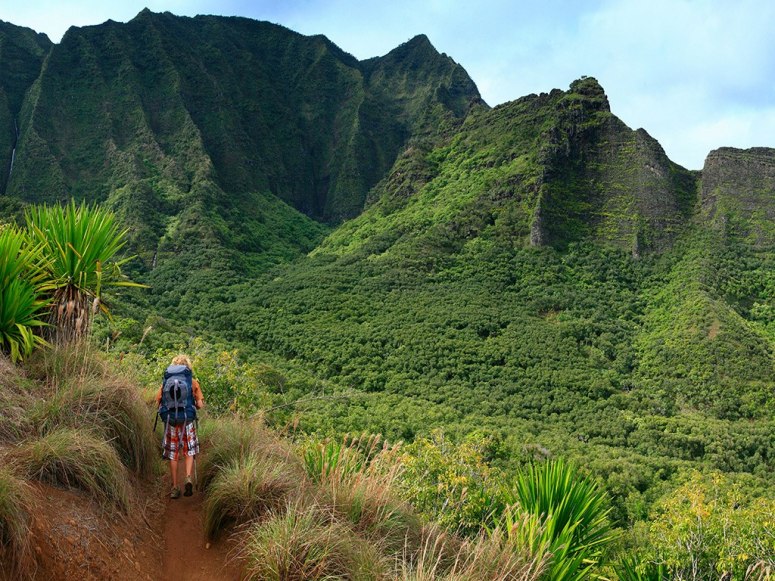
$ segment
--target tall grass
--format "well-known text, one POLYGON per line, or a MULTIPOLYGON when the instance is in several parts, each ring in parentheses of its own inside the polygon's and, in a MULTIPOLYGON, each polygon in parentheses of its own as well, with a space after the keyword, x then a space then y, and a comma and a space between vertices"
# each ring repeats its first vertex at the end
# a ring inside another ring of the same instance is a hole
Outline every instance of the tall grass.
POLYGON ((28 410, 32 408, 39 398, 34 392, 34 385, 26 378, 22 374, 19 368, 11 363, 5 356, 0 355, 0 412, 0 442, 17 442, 31 433, 33 428, 28 416, 28 410))
POLYGON ((31 550, 29 528, 31 504, 31 495, 27 484, 17 478, 8 467, 0 467, 0 568, 0 579, 23 579, 31 576, 33 569, 34 560, 31 550))
POLYGON ((85 342, 77 342, 37 352, 25 365, 28 375, 37 380, 40 397, 27 411, 25 421, 33 426, 39 435, 45 435, 61 427, 88 429, 114 447, 122 461, 130 470, 142 477, 150 477, 156 464, 156 438, 152 430, 152 415, 142 397, 140 390, 122 373, 117 372, 97 350, 85 342))
POLYGON ((396 461, 397 447, 387 446, 378 435, 364 436, 354 438, 347 437, 341 442, 331 440, 309 446, 303 452, 305 468, 309 477, 317 484, 319 501, 329 505, 340 515, 348 520, 359 534, 379 545, 382 551, 389 554, 396 554, 403 550, 407 544, 415 546, 419 543, 421 526, 420 520, 407 503, 399 499, 395 492, 396 484, 402 473, 402 465, 396 461))
POLYGON ((531 553, 528 549, 516 550, 506 537, 499 529, 490 534, 483 533, 472 539, 467 539, 461 542, 458 538, 435 527, 426 527, 423 536, 423 541, 419 550, 413 553, 407 551, 394 578, 401 581, 535 581, 543 577, 549 557, 546 553, 531 553))
POLYGON ((206 431, 207 447, 199 468, 200 486, 206 491, 213 481, 224 468, 237 464, 249 457, 266 458, 276 463, 286 464, 295 474, 298 481, 303 479, 302 467, 289 445, 267 429, 264 424, 258 421, 244 421, 234 417, 223 416, 206 431))
POLYGON ((290 505, 272 513, 264 520, 256 523, 249 529, 242 553, 245 564, 245 578, 266 581, 309 581, 327 579, 377 580, 386 578, 387 565, 374 546, 355 535, 350 528, 336 520, 331 513, 318 506, 310 505, 290 505))
POLYGON ((60 428, 43 437, 26 443, 8 453, 7 458, 25 477, 46 483, 83 490, 105 507, 114 507, 123 512, 127 512, 130 502, 130 489, 126 469, 114 449, 105 441, 97 438, 86 429, 60 428))
POLYGON ((308 475, 313 481, 317 483, 334 476, 338 479, 360 472, 381 452, 384 447, 379 445, 382 443, 381 436, 372 434, 355 437, 345 436, 343 441, 330 439, 323 442, 309 442, 302 453, 305 467, 308 475))
POLYGON ((63 385, 90 379, 100 379, 107 376, 118 375, 100 352, 87 341, 79 341, 71 344, 61 345, 55 345, 50 349, 38 351, 24 363, 24 370, 28 376, 53 392, 63 385))
POLYGON ((60 387, 49 399, 39 402, 30 412, 30 419, 43 436, 63 426, 73 428, 87 428, 114 447, 122 461, 129 469, 141 476, 151 476, 155 463, 156 443, 153 437, 150 415, 137 390, 121 378, 108 376, 97 379, 89 379, 60 387))
POLYGON ((216 476, 209 481, 203 509, 203 520, 205 533, 208 538, 216 538, 227 525, 247 523, 272 510, 277 510, 284 505, 289 497, 300 490, 299 473, 289 469, 288 465, 268 457, 252 453, 244 457, 235 459, 229 464, 221 468, 216 476))

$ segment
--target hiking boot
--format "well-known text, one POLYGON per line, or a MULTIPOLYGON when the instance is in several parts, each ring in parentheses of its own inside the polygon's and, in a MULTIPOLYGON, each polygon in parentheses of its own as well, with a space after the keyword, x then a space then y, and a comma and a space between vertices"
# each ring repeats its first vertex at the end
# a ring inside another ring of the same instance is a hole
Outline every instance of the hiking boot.
POLYGON ((184 487, 184 496, 188 497, 192 495, 193 493, 193 485, 190 477, 186 477, 186 479, 184 487))
POLYGON ((181 492, 179 487, 173 487, 170 494, 170 498, 173 499, 177 499, 181 496, 181 492))

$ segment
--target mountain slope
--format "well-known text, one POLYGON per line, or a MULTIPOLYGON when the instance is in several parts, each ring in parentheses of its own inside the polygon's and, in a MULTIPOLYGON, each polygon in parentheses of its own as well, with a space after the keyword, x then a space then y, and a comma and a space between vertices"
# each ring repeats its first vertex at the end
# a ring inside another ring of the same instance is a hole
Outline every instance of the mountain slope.
POLYGON ((459 131, 444 146, 433 148, 413 148, 404 153, 389 176, 374 190, 380 198, 376 206, 343 226, 325 242, 321 251, 349 252, 357 248, 359 241, 379 234, 401 236, 402 245, 411 238, 444 235, 453 246, 488 230, 515 243, 563 247, 572 242, 592 239, 633 251, 636 256, 644 249, 666 249, 691 217, 696 199, 696 178, 692 173, 669 161, 658 143, 642 130, 632 131, 611 113, 604 91, 594 79, 585 78, 573 83, 569 91, 527 96, 489 111, 481 111, 469 116, 459 131), (445 234, 425 227, 440 222, 451 222, 445 234))
POLYGON ((276 270, 259 282, 230 287, 228 304, 215 300, 199 323, 227 338, 306 366, 349 393, 361 394, 358 405, 323 404, 307 418, 309 430, 341 423, 354 430, 382 430, 396 438, 411 438, 436 426, 503 431, 520 441, 534 442, 548 453, 577 454, 594 464, 612 456, 627 458, 621 469, 649 482, 658 473, 665 477, 684 462, 703 462, 725 470, 772 471, 775 449, 765 433, 772 428, 773 337, 770 325, 775 286, 769 284, 773 253, 746 234, 775 197, 775 184, 765 169, 754 176, 740 163, 751 155, 740 153, 716 179, 716 197, 758 198, 737 215, 738 230, 713 227, 705 211, 708 182, 669 161, 658 144, 642 130, 632 131, 610 113, 605 95, 594 79, 580 79, 565 92, 529 96, 491 110, 471 113, 458 131, 439 144, 413 143, 372 193, 375 201, 359 216, 337 228, 308 257, 276 270), (737 181, 728 177, 738 172, 748 177, 737 181))
POLYGON ((306 37, 276 25, 242 18, 203 17, 185 18, 144 11, 128 24, 108 22, 98 26, 71 29, 53 50, 43 71, 22 132, 19 169, 9 185, 9 193, 34 201, 58 199, 69 193, 100 200, 112 191, 145 179, 159 189, 173 188, 186 193, 202 180, 210 180, 229 195, 258 191, 270 192, 315 219, 336 221, 360 212, 367 191, 389 168, 401 148, 418 127, 465 115, 469 105, 479 99, 478 91, 459 65, 436 52, 425 38, 410 42, 385 57, 362 64, 322 37, 306 37), (51 153, 40 160, 39 150, 51 153), (402 76, 401 85, 390 80, 402 76))
MULTIPOLYGON (((426 37, 416 37, 385 56, 360 63, 322 36, 306 37, 274 24, 246 19, 205 16, 185 18, 143 10, 133 21, 70 29, 58 45, 52 45, 38 75, 32 62, 24 70, 30 83, 37 76, 21 108, 14 170, 5 190, 6 200, 52 202, 69 198, 108 203, 130 229, 131 249, 141 257, 134 274, 150 283, 166 309, 186 308, 180 301, 200 289, 237 281, 311 250, 327 230, 320 222, 337 222, 362 211, 369 189, 385 175, 410 139, 429 141, 459 125, 471 108, 485 108, 473 83, 460 65, 435 50, 426 37), (180 269, 196 273, 180 281, 180 269)), ((2 154, 10 156, 12 148, 9 140, 2 154)), ((13 104, 21 104, 16 91, 13 104)))
POLYGON ((53 43, 43 34, 39 34, 30 29, 16 26, 12 24, 0 21, 0 68, 3 72, 0 76, 0 193, 5 191, 15 151, 19 129, 18 119, 25 94, 39 74, 43 60, 53 43))

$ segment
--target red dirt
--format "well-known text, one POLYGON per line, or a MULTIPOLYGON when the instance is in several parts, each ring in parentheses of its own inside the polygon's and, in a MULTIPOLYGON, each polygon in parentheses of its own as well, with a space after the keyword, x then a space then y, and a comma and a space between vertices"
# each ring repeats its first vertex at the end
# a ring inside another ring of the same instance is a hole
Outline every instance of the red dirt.
MULTIPOLYGON (((203 535, 202 516, 203 495, 195 490, 191 497, 181 497, 172 501, 169 496, 166 500, 166 514, 164 520, 164 534, 165 544, 162 569, 163 575, 162 579, 173 580, 183 579, 187 581, 239 581, 241 572, 234 562, 229 560, 229 548, 226 542, 208 543, 203 535)), ((169 481, 165 477, 165 485, 169 481)))
POLYGON ((161 554, 159 549, 160 537, 151 527, 143 510, 138 510, 136 514, 124 517, 103 510, 85 495, 77 491, 60 489, 42 485, 34 485, 36 496, 31 528, 31 540, 33 553, 37 562, 33 578, 43 581, 66 580, 90 581, 107 579, 124 580, 146 580, 155 581, 161 554))
MULTIPOLYGON (((229 558, 229 541, 221 541, 209 547, 202 532, 201 515, 203 495, 195 491, 193 496, 173 500, 168 497, 168 476, 162 481, 140 490, 131 515, 124 516, 102 509, 81 492, 34 484, 35 499, 31 525, 31 542, 35 563, 33 579, 41 581, 100 581, 108 579, 112 581, 236 581, 240 579, 239 565, 229 558)), ((0 570, 0 579, 6 578, 0 570)))

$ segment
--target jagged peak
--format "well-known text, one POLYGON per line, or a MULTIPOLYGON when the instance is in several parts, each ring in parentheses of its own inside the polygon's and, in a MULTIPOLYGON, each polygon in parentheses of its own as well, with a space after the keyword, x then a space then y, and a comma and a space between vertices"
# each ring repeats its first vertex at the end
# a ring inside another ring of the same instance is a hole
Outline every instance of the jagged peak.
POLYGON ((570 86, 570 92, 582 95, 593 101, 597 101, 601 104, 601 109, 610 112, 610 104, 603 88, 595 77, 583 76, 572 82, 570 86))
POLYGON ((429 39, 425 34, 418 34, 407 41, 401 44, 392 50, 383 57, 376 58, 402 60, 418 53, 430 53, 436 56, 441 56, 437 49, 433 45, 429 39))

